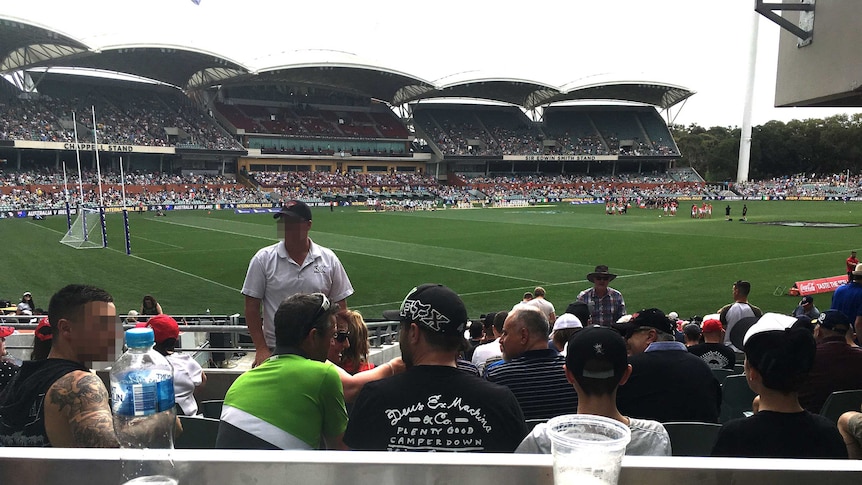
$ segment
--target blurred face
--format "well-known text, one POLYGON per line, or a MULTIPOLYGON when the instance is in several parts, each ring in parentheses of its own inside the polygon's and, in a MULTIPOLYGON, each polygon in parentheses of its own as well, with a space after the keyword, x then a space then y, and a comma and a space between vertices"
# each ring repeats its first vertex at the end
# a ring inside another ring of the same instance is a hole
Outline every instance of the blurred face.
POLYGON ((508 361, 521 355, 526 351, 527 343, 526 327, 516 318, 517 314, 514 314, 507 317, 504 323, 502 333, 500 337, 500 346, 504 360, 508 361))
POLYGON ((70 340, 80 362, 107 361, 114 361, 118 356, 118 351, 122 344, 121 339, 122 333, 121 324, 117 316, 115 305, 109 302, 96 301, 85 304, 80 312, 71 323, 71 330, 70 340))
POLYGON ((328 360, 336 364, 341 362, 343 352, 351 346, 348 337, 349 328, 347 322, 341 319, 336 319, 336 331, 331 340, 328 355, 328 360))
POLYGON ((308 358, 322 362, 326 360, 329 354, 331 344, 336 332, 336 320, 335 315, 331 315, 330 322, 325 331, 317 332, 311 341, 310 345, 311 349, 307 349, 308 358))
POLYGON ((0 337, 0 356, 3 356, 7 354, 6 345, 6 337, 0 337))
POLYGON ((609 285, 610 277, 605 275, 597 275, 593 277, 594 288, 606 289, 609 285))
POLYGON ((279 218, 277 224, 282 237, 287 241, 288 240, 302 239, 306 238, 311 226, 311 221, 306 221, 299 218, 285 215, 279 218))

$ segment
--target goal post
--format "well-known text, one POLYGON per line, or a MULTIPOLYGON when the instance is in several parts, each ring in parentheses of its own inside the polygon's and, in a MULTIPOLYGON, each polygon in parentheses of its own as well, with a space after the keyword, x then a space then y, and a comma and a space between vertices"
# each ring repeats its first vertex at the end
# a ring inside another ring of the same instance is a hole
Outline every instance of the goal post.
POLYGON ((76 249, 87 249, 107 247, 107 235, 104 210, 103 208, 91 208, 79 206, 76 217, 69 229, 59 242, 76 249))

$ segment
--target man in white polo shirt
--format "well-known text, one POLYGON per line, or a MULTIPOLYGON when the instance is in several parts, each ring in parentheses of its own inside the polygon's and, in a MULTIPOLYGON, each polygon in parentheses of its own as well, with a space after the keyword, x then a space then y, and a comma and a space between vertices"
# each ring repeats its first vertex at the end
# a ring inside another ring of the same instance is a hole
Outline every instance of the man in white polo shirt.
POLYGON ((310 208, 302 201, 292 200, 284 204, 280 212, 274 215, 278 222, 283 241, 260 249, 251 260, 242 290, 245 300, 245 310, 246 322, 256 350, 255 366, 269 358, 275 345, 275 336, 273 318, 281 302, 286 298, 297 293, 323 293, 334 303, 346 310, 346 299, 355 292, 337 255, 329 249, 316 244, 307 236, 312 224, 312 214, 310 208))

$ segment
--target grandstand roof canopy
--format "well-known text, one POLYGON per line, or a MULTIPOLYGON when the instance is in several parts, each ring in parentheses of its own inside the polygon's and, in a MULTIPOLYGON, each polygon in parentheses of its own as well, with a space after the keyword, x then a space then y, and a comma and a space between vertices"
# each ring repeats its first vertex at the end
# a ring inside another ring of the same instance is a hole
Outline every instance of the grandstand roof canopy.
POLYGON ((559 87, 536 81, 470 72, 450 76, 433 83, 403 72, 363 60, 349 53, 327 50, 306 50, 286 52, 285 59, 273 60, 272 66, 253 71, 242 63, 213 52, 187 46, 153 43, 118 44, 94 47, 48 27, 9 17, 0 17, 0 75, 37 67, 71 67, 95 69, 135 75, 187 89, 203 89, 223 85, 279 84, 320 87, 375 98, 397 106, 413 101, 434 98, 469 98, 502 102, 530 109, 561 101, 586 100, 633 101, 666 109, 695 94, 684 87, 658 82, 612 79, 571 84, 559 87))
POLYGON ((255 72, 223 80, 221 85, 280 84, 326 88, 332 90, 366 96, 388 102, 394 105, 400 105, 435 89, 433 84, 417 77, 397 70, 374 64, 350 53, 330 50, 299 50, 282 53, 274 67, 261 69, 255 72))

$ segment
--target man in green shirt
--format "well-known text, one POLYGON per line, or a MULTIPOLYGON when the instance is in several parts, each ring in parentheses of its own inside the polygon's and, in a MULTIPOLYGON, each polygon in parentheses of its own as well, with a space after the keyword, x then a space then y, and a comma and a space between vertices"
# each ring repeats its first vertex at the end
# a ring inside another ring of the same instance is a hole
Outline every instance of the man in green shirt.
POLYGON ((328 298, 321 293, 292 295, 282 302, 274 316, 276 346, 273 355, 259 365, 240 376, 229 389, 225 397, 216 445, 217 448, 268 449, 345 449, 342 438, 347 425, 347 417, 341 380, 335 365, 326 360, 336 326, 335 313, 339 307, 331 304, 328 298))

